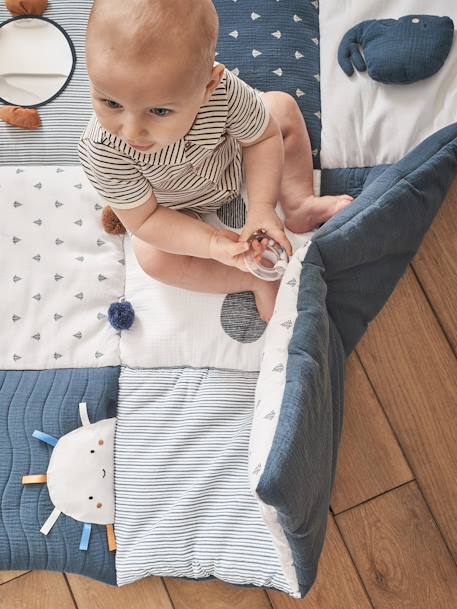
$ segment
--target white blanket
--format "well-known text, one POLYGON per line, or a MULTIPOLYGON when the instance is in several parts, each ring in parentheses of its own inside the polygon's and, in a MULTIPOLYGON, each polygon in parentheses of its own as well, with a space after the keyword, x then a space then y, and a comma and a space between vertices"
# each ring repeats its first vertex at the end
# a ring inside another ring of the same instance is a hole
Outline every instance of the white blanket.
POLYGON ((7 262, 0 271, 0 286, 3 297, 0 301, 0 317, 3 321, 2 332, 3 349, 0 354, 0 368, 6 370, 101 367, 119 365, 119 335, 108 321, 107 313, 109 305, 122 297, 124 289, 124 264, 123 237, 108 235, 103 229, 101 222, 102 204, 80 167, 32 166, 21 167, 3 166, 0 170, 0 193, 3 217, 1 227, 2 255, 6 256, 7 262))
MULTIPOLYGON (((129 331, 122 334, 120 349, 122 362, 131 368, 177 366, 205 366, 258 372, 264 337, 265 324, 258 315, 252 293, 232 294, 209 294, 190 291, 163 284, 147 275, 139 265, 134 254, 131 239, 127 236, 125 241, 126 263, 126 275, 125 298, 132 304, 136 314, 135 323, 129 331)), ((300 235, 285 231, 295 251, 309 238, 313 231, 300 235)), ((205 214, 205 221, 216 227, 229 229, 240 234, 241 230, 222 224, 216 213, 205 214)), ((314 191, 319 194, 320 182, 320 171, 314 171, 314 191)), ((244 185, 241 194, 248 208, 249 202, 244 185)), ((283 213, 279 204, 276 211, 283 218, 283 213)))

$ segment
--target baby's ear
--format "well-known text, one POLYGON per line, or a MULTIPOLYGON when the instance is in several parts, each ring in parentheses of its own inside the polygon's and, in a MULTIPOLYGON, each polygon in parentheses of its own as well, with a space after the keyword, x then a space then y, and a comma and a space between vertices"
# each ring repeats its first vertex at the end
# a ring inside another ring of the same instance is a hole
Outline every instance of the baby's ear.
POLYGON ((214 65, 213 69, 211 81, 214 81, 211 86, 212 90, 216 89, 219 85, 222 78, 224 74, 225 66, 224 64, 219 64, 215 66, 214 65))
POLYGON ((224 73, 225 65, 221 64, 217 64, 219 65, 214 66, 212 72, 211 77, 206 86, 205 100, 208 101, 210 98, 213 92, 219 85, 224 73))
POLYGON ((218 70, 217 74, 218 84, 222 78, 224 74, 225 66, 224 64, 219 64, 213 68, 218 70))

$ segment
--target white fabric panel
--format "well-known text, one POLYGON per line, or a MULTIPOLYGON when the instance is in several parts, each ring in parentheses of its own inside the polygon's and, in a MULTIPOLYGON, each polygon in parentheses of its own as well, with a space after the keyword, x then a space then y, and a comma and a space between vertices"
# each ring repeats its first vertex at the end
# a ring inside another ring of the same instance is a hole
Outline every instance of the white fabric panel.
MULTIPOLYGON (((263 347, 264 333, 254 342, 241 342, 233 338, 225 331, 221 322, 222 308, 226 298, 226 294, 209 294, 194 292, 163 284, 147 275, 139 265, 134 253, 131 239, 127 236, 125 240, 126 272, 125 299, 131 303, 135 311, 136 319, 130 330, 122 333, 120 346, 122 363, 132 368, 149 368, 173 366, 184 366, 226 368, 249 371, 258 371, 260 364, 259 358, 263 347)), ((310 233, 299 235, 292 233, 286 229, 286 233, 295 251, 303 242, 310 233)), ((216 212, 204 216, 205 220, 212 225, 221 228, 229 228, 219 220, 216 212)), ((315 187, 318 193, 320 172, 316 171, 314 175, 315 187)), ((246 189, 243 184, 241 193, 247 205, 249 205, 246 189)), ((278 204, 278 214, 283 217, 282 210, 278 204)), ((242 229, 229 229, 239 233, 242 229)))
POLYGON ((0 191, 3 217, 0 234, 4 258, 0 272, 0 287, 3 297, 0 301, 0 318, 4 320, 2 340, 3 348, 0 354, 0 368, 8 370, 96 367, 119 365, 119 335, 106 318, 109 305, 122 297, 124 285, 124 266, 123 237, 108 235, 102 228, 100 199, 79 167, 33 166, 22 167, 2 166, 0 170, 0 191))
POLYGON ((340 68, 337 58, 338 47, 344 33, 358 23, 370 19, 398 18, 407 14, 450 16, 457 25, 457 3, 453 0, 381 0, 321 0, 319 13, 320 27, 320 67, 322 129, 321 138, 321 167, 326 168, 372 166, 397 162, 428 136, 447 125, 457 121, 457 45, 454 36, 454 43, 442 68, 432 77, 407 85, 395 85, 379 83, 371 79, 367 72, 356 72, 349 78, 340 68))

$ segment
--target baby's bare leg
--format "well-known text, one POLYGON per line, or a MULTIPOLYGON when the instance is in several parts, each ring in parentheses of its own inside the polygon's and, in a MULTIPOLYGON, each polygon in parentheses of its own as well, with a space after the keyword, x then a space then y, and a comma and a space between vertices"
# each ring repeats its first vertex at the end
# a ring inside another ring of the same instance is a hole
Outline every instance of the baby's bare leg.
POLYGON ((132 241, 135 254, 140 265, 147 274, 163 283, 196 292, 229 294, 247 291, 253 291, 259 313, 262 319, 269 321, 273 312, 279 282, 267 282, 257 278, 250 273, 223 264, 215 260, 175 254, 159 250, 148 243, 133 236, 132 241))
POLYGON ((262 99, 279 124, 283 136, 284 154, 284 170, 280 193, 280 202, 285 214, 285 225, 293 232, 302 233, 312 230, 335 215, 339 211, 351 203, 353 198, 349 195, 314 197, 313 180, 313 165, 311 145, 306 125, 299 107, 293 97, 286 93, 277 91, 263 93, 262 99))

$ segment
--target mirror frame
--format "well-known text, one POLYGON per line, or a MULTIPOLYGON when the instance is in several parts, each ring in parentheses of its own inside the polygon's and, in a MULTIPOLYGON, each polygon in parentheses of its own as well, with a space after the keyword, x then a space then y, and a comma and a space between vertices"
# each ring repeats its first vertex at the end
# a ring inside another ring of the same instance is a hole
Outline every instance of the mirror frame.
POLYGON ((66 88, 74 73, 77 59, 75 48, 72 40, 67 32, 55 21, 46 17, 31 15, 23 15, 10 18, 0 23, 0 28, 13 21, 24 19, 38 19, 46 21, 59 29, 65 37, 69 45, 72 56, 72 66, 69 74, 63 85, 61 87, 53 96, 42 102, 30 105, 26 105, 14 104, 13 102, 3 99, 0 95, 0 103, 10 106, 25 108, 36 108, 48 104, 61 94, 66 88))

